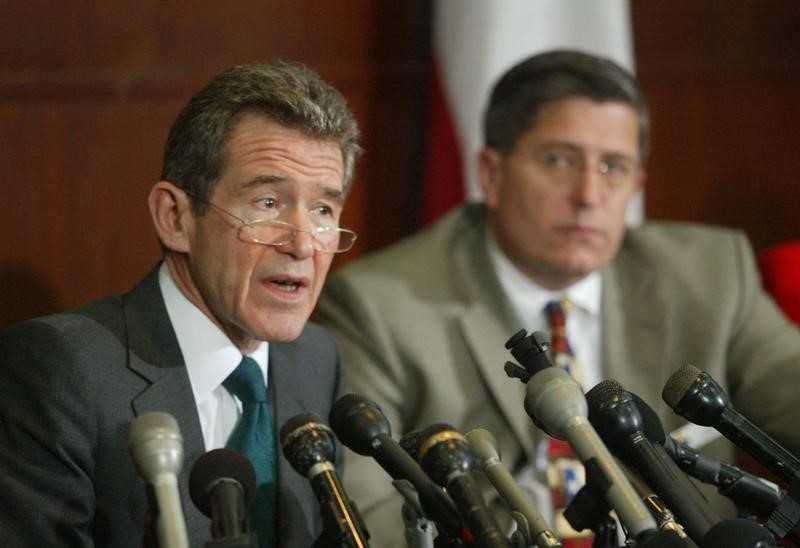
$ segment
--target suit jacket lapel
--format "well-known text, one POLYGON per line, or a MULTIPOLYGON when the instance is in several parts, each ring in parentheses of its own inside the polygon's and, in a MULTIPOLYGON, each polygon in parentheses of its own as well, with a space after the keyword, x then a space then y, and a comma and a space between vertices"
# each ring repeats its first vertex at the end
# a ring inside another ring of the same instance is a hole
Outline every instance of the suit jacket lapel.
POLYGON ((460 285, 468 303, 464 313, 458 320, 465 345, 470 351, 492 396, 516 435, 520 444, 529 456, 534 456, 536 444, 531 421, 524 409, 525 385, 518 380, 507 377, 504 371, 504 364, 512 358, 503 344, 523 326, 515 325, 514 315, 501 290, 488 254, 485 215, 471 223, 480 228, 459 241, 459 246, 456 252, 456 284, 460 285))
POLYGON ((656 274, 635 256, 626 240, 615 260, 603 273, 602 327, 603 331, 604 359, 606 377, 619 380, 627 390, 636 394, 655 407, 660 398, 660 388, 670 373, 668 365, 668 343, 665 339, 663 326, 668 312, 668 303, 663 287, 657 283, 656 274))
POLYGON ((509 338, 513 330, 506 332, 498 328, 495 316, 483 306, 475 306, 461 317, 461 325, 464 335, 464 343, 469 349, 495 401, 516 435, 520 444, 529 456, 534 454, 536 444, 532 435, 532 423, 524 409, 525 385, 518 380, 507 377, 504 371, 504 364, 512 358, 503 345, 504 341, 509 338))
POLYGON ((151 411, 162 411, 171 414, 179 424, 183 441, 184 463, 178 481, 188 531, 207 531, 209 520, 194 507, 188 493, 188 479, 193 463, 206 451, 191 385, 174 331, 171 326, 158 284, 158 266, 130 293, 124 296, 123 303, 128 341, 128 367, 152 383, 131 402, 135 416, 151 411))
MULTIPOLYGON (((269 361, 269 398, 274 402, 273 411, 273 426, 278 445, 277 450, 282 453, 278 437, 280 429, 287 420, 298 414, 307 412, 308 408, 302 404, 302 394, 297 392, 308 380, 296 378, 298 369, 283 352, 280 344, 271 343, 269 361)), ((286 459, 278 457, 278 465, 279 485, 293 484, 297 477, 305 481, 294 469, 286 459)))
MULTIPOLYGON (((301 413, 307 413, 316 406, 304 401, 303 387, 310 381, 307 367, 293 359, 287 351, 293 343, 270 343, 269 368, 269 396, 273 403, 273 427, 276 435, 278 456, 278 523, 285 525, 277 531, 279 544, 304 545, 311 545, 314 540, 309 537, 311 531, 321 530, 322 526, 317 509, 318 504, 313 494, 309 480, 298 473, 284 456, 280 443, 280 428, 291 418, 301 413)), ((337 460, 341 461, 342 447, 337 445, 337 460)), ((321 417, 326 424, 328 417, 321 417)))

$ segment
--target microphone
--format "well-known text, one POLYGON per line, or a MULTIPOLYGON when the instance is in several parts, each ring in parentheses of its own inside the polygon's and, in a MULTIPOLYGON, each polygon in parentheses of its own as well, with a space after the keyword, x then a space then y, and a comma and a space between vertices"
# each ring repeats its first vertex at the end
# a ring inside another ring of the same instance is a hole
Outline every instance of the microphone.
POLYGON ((696 424, 713 427, 735 444, 748 453, 782 480, 791 483, 800 472, 800 461, 794 456, 732 407, 728 396, 719 384, 707 373, 690 364, 680 368, 671 375, 662 391, 662 398, 676 413, 696 424))
POLYGON ((634 488, 654 517, 658 526, 659 530, 668 530, 674 533, 675 535, 684 540, 688 538, 683 526, 676 521, 673 513, 643 480, 622 461, 621 467, 634 488))
POLYGON ((654 491, 675 515, 690 537, 696 541, 702 539, 711 527, 720 520, 696 488, 660 445, 651 443, 643 434, 643 421, 639 410, 632 396, 616 380, 605 380, 594 387, 586 394, 589 410, 589 420, 613 454, 631 466, 654 491))
MULTIPOLYGON (((618 516, 632 536, 637 537, 656 529, 655 521, 588 420, 588 409, 586 400, 580 387, 565 370, 550 366, 545 352, 549 346, 546 334, 535 332, 528 337, 522 329, 509 339, 505 346, 524 367, 524 372, 529 374, 524 405, 527 413, 536 425, 553 437, 567 440, 578 457, 587 469, 587 477, 591 476, 600 481, 608 504, 617 511, 618 516)), ((513 369, 507 365, 505 370, 513 369)))
POLYGON ((358 454, 372 456, 385 471, 395 480, 406 480, 412 484, 417 492, 420 504, 425 515, 437 524, 440 534, 463 540, 467 544, 473 544, 471 532, 466 529, 452 500, 422 469, 418 463, 391 436, 391 427, 381 409, 375 402, 355 394, 346 394, 334 403, 329 414, 330 425, 338 438, 343 444, 358 454))
POLYGON ((779 504, 783 495, 782 491, 775 483, 749 473, 735 466, 703 455, 689 446, 667 437, 663 447, 680 468, 700 481, 716 486, 719 493, 733 500, 742 513, 753 516, 762 517, 768 516, 779 504))
POLYGON ((466 434, 466 438, 478 465, 481 467, 495 488, 512 510, 522 516, 527 526, 522 532, 525 546, 530 546, 534 540, 539 548, 555 548, 563 546, 529 500, 508 471, 501 462, 499 453, 496 447, 497 443, 494 437, 487 429, 474 429, 466 434))
POLYGON ((643 433, 652 443, 662 445, 667 453, 683 471, 702 482, 716 486, 719 493, 733 500, 740 512, 750 516, 768 516, 778 505, 783 494, 776 484, 742 470, 735 466, 704 456, 687 444, 679 442, 666 434, 658 416, 650 406, 635 394, 629 393, 633 398, 642 417, 643 433))
POLYGON ((178 487, 177 476, 182 466, 183 456, 182 438, 177 422, 173 416, 165 412, 153 411, 138 416, 131 423, 129 431, 129 450, 139 475, 152 487, 158 508, 156 519, 156 529, 159 546, 163 548, 188 548, 188 537, 178 487))
POLYGON ((424 429, 420 434, 412 433, 413 443, 406 442, 401 444, 421 465, 433 481, 446 489, 461 512, 474 537, 476 546, 490 548, 510 548, 508 541, 502 534, 493 517, 488 510, 476 484, 470 474, 475 462, 466 439, 451 426, 446 424, 436 424, 424 429))
MULTIPOLYGON (((213 538, 225 541, 224 546, 233 548, 234 546, 257 547, 255 535, 248 532, 247 515, 247 508, 254 498, 256 489, 256 474, 248 458, 234 450, 226 448, 220 448, 208 452, 198 458, 192 467, 189 478, 189 489, 191 498, 197 508, 205 515, 211 519, 211 532, 213 538)), ((206 543, 209 548, 220 543, 206 543)))
POLYGON ((322 422, 322 418, 314 413, 301 413, 287 420, 281 428, 279 436, 285 457, 296 471, 309 479, 313 491, 319 502, 323 521, 322 546, 368 547, 368 536, 345 494, 335 470, 335 442, 334 435, 330 428, 322 422))

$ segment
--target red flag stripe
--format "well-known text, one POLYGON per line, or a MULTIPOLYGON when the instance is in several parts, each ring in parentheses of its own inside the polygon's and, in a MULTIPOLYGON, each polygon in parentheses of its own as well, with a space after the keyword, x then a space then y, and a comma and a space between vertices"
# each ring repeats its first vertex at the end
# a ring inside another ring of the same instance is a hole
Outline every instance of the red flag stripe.
POLYGON ((434 58, 429 83, 429 114, 426 132, 426 161, 424 173, 422 214, 423 224, 428 224, 464 201, 465 195, 461 152, 454 125, 450 107, 444 93, 438 60, 434 58))

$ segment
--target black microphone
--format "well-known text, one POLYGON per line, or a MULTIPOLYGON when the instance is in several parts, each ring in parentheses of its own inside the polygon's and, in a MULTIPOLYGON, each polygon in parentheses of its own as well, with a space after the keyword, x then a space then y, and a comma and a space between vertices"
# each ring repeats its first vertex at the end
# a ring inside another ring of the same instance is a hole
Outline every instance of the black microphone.
POLYGON ((735 444, 744 450, 777 476, 790 484, 800 472, 800 461, 774 440, 733 408, 725 391, 709 374, 691 365, 685 365, 671 375, 662 391, 662 398, 676 413, 696 424, 713 427, 735 444))
POLYGON ((696 541, 702 539, 711 527, 721 520, 695 486, 678 467, 661 445, 651 443, 643 434, 643 419, 633 398, 616 380, 604 380, 585 394, 589 409, 589 420, 614 455, 632 467, 676 516, 678 522, 683 525, 688 535, 696 541))
POLYGON ((778 506, 784 493, 775 483, 749 473, 733 465, 705 456, 686 444, 678 442, 669 436, 664 443, 665 450, 683 470, 700 481, 717 487, 720 494, 729 498, 734 502, 742 515, 758 517, 767 517, 778 506))
POLYGON ((621 462, 621 466, 632 485, 654 517, 658 526, 659 530, 668 530, 672 532, 681 539, 688 539, 687 535, 682 525, 676 521, 673 513, 653 490, 650 486, 645 483, 642 478, 638 475, 623 462, 621 462))
POLYGON ((129 433, 129 449, 139 475, 152 487, 158 508, 156 519, 156 529, 159 546, 163 548, 188 548, 188 537, 179 493, 177 477, 183 462, 183 453, 182 438, 177 422, 173 416, 164 412, 155 411, 145 413, 135 418, 131 423, 129 433))
POLYGON ((766 517, 774 510, 784 494, 777 485, 772 482, 749 473, 737 467, 703 455, 693 448, 666 435, 660 420, 655 411, 635 394, 630 393, 634 399, 642 417, 643 433, 652 443, 661 445, 683 471, 702 482, 716 486, 720 494, 732 500, 736 505, 741 517, 749 516, 766 517))
POLYGON ((501 461, 495 438, 487 429, 474 429, 466 434, 467 441, 478 464, 483 470, 497 491, 513 511, 523 517, 527 526, 524 530, 520 528, 526 547, 534 543, 541 548, 558 548, 562 546, 560 542, 528 498, 520 488, 510 473, 503 465, 501 461))
POLYGON ((381 409, 375 402, 355 394, 347 394, 335 402, 330 411, 329 416, 330 425, 338 438, 343 444, 358 454, 372 456, 383 469, 395 480, 407 479, 415 488, 423 511, 427 517, 436 523, 440 534, 460 539, 467 544, 472 544, 473 540, 471 532, 466 528, 452 500, 422 469, 419 463, 406 452, 391 436, 391 427, 381 409))
MULTIPOLYGON (((521 330, 509 339, 506 346, 524 367, 523 372, 529 374, 524 405, 533 422, 551 436, 568 441, 576 454, 587 469, 587 477, 591 475, 602 487, 607 502, 614 510, 631 535, 637 537, 656 530, 656 522, 588 420, 588 406, 581 388, 565 370, 550 366, 546 353, 548 347, 547 336, 539 331, 525 337, 525 331, 521 330)), ((507 365, 506 370, 514 369, 507 365)))
POLYGON ((368 547, 368 536, 342 487, 334 466, 335 456, 335 439, 332 430, 325 424, 319 415, 312 413, 301 413, 287 420, 280 429, 280 439, 284 454, 294 469, 300 474, 308 478, 320 505, 323 522, 323 536, 326 540, 321 545, 343 547, 368 547))
POLYGON ((509 542, 502 534, 497 524, 488 509, 471 474, 475 462, 466 439, 451 426, 446 424, 435 424, 425 429, 420 433, 412 433, 413 443, 408 440, 400 443, 421 465, 423 470, 440 486, 445 487, 462 514, 474 537, 476 546, 490 548, 510 548, 509 542))
MULTIPOLYGON (((247 520, 247 508, 254 498, 256 489, 256 474, 249 459, 237 451, 227 448, 220 448, 204 453, 192 466, 189 478, 189 490, 191 498, 197 508, 205 515, 211 519, 211 528, 212 538, 224 541, 225 547, 257 547, 256 536, 249 532, 247 520)), ((211 542, 206 544, 207 548, 223 545, 211 542)))

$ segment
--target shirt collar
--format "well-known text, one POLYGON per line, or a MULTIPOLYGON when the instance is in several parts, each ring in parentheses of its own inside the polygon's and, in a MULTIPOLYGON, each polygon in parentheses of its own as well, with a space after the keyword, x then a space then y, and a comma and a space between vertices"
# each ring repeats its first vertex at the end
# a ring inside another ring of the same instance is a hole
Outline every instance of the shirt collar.
MULTIPOLYGON (((159 269, 159 283, 169 317, 177 338, 187 369, 196 403, 201 402, 213 392, 241 362, 242 354, 219 327, 215 324, 182 293, 175 283, 164 261, 159 269)), ((268 343, 264 342, 250 356, 258 362, 266 381, 268 349, 268 343)))
POLYGON ((599 316, 602 293, 602 277, 599 271, 593 272, 574 284, 562 290, 554 291, 543 288, 532 280, 520 270, 516 266, 501 250, 490 230, 488 238, 488 245, 490 260, 496 272, 502 288, 518 317, 531 329, 539 323, 534 318, 539 316, 548 302, 565 298, 569 298, 575 306, 593 317, 599 316))

